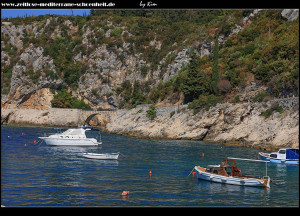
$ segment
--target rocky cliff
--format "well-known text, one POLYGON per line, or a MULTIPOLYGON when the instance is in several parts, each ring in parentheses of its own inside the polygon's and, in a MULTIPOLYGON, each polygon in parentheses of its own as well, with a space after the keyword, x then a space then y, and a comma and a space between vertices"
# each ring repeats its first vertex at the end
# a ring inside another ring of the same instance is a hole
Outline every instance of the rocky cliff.
MULTIPOLYGON (((179 71, 182 66, 188 64, 189 60, 187 49, 176 46, 159 59, 156 69, 150 71, 151 63, 143 58, 143 53, 135 51, 135 36, 128 31, 128 27, 111 22, 108 18, 97 25, 92 21, 80 26, 73 18, 72 22, 66 17, 50 16, 42 20, 34 19, 29 23, 16 25, 11 22, 1 22, 1 65, 3 70, 2 77, 6 82, 1 84, 2 88, 2 94, 9 93, 2 101, 8 108, 23 108, 22 103, 28 99, 34 93, 44 88, 58 89, 73 84, 72 95, 77 98, 83 99, 94 108, 116 108, 122 99, 120 95, 115 92, 126 80, 133 85, 134 81, 149 82, 153 86, 157 85, 161 80, 167 81, 179 71), (170 55, 174 56, 174 62, 165 63, 170 55), (61 49, 67 42, 69 46, 62 49, 70 49, 68 53, 61 49), (70 64, 70 70, 63 68, 63 64, 70 64), (71 55, 65 60, 64 55, 71 55), (164 65, 164 72, 162 75, 162 65, 164 65), (70 73, 67 79, 66 73, 70 73)), ((154 38, 148 42, 147 46, 155 52, 160 52, 162 42, 154 38)), ((45 106, 52 106, 48 102, 45 106)))
MULTIPOLYGON (((93 108, 110 109, 120 107, 128 102, 128 93, 124 87, 129 85, 132 94, 135 82, 144 98, 144 102, 156 102, 165 98, 149 98, 153 89, 161 82, 165 83, 175 77, 183 68, 189 64, 191 50, 195 51, 199 57, 209 57, 215 44, 214 37, 219 34, 217 42, 224 47, 223 56, 225 62, 220 62, 219 70, 222 77, 230 80, 231 84, 236 86, 240 83, 247 83, 247 74, 257 73, 260 77, 260 71, 265 71, 264 64, 256 59, 261 57, 260 52, 270 49, 278 49, 279 60, 270 65, 270 71, 289 73, 281 69, 281 63, 294 69, 298 67, 294 62, 294 58, 284 53, 294 48, 284 44, 280 47, 271 47, 266 49, 265 45, 258 45, 254 58, 249 61, 249 53, 253 55, 253 44, 247 45, 261 34, 259 43, 264 43, 265 22, 269 22, 268 34, 271 39, 271 31, 277 28, 274 34, 282 32, 284 22, 292 22, 298 18, 299 10, 295 9, 275 10, 271 11, 256 9, 254 10, 222 10, 168 11, 164 12, 156 11, 150 17, 150 11, 143 11, 144 15, 139 17, 114 15, 119 12, 107 12, 99 16, 78 17, 66 16, 44 16, 7 19, 1 21, 1 84, 2 106, 13 108, 30 107, 21 105, 34 94, 45 88, 53 89, 49 94, 55 94, 55 90, 66 89, 76 98, 83 100, 93 108), (275 19, 274 23, 270 23, 267 19, 275 19), (240 46, 227 49, 236 44, 240 46), (256 63, 259 67, 255 68, 256 63)), ((210 56, 201 69, 210 77, 212 68, 210 56)), ((39 103, 46 102, 45 107, 51 106, 48 100, 42 99, 39 103)), ((288 73, 285 77, 294 77, 288 73)), ((183 99, 179 97, 177 101, 183 99)))

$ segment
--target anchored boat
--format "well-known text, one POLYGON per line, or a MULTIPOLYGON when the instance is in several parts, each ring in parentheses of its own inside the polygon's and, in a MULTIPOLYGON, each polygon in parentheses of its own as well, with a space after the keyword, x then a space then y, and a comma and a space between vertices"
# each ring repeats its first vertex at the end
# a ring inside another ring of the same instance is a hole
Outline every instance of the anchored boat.
POLYGON ((46 136, 42 137, 38 137, 41 139, 45 141, 47 145, 64 146, 93 146, 102 145, 100 131, 96 138, 87 138, 85 133, 87 129, 81 128, 72 128, 74 129, 69 129, 62 133, 56 133, 47 137, 46 136))
POLYGON ((282 148, 277 152, 267 153, 259 152, 258 154, 261 156, 262 160, 271 161, 269 162, 277 163, 290 164, 294 164, 299 165, 299 149, 293 148, 282 148))
MULTIPOLYGON (((195 166, 194 168, 196 171, 197 178, 200 179, 209 181, 214 182, 228 184, 243 186, 268 187, 266 188, 270 188, 270 184, 271 180, 270 177, 266 175, 262 178, 245 175, 242 175, 241 171, 238 168, 236 163, 234 159, 245 160, 256 161, 263 162, 260 160, 256 160, 237 158, 227 158, 221 162, 220 165, 209 165, 205 168, 200 166, 195 166)), ((269 161, 262 161, 267 163, 269 161)))
POLYGON ((119 153, 106 153, 102 154, 92 153, 84 153, 83 156, 90 159, 105 160, 117 160, 119 155, 119 153))

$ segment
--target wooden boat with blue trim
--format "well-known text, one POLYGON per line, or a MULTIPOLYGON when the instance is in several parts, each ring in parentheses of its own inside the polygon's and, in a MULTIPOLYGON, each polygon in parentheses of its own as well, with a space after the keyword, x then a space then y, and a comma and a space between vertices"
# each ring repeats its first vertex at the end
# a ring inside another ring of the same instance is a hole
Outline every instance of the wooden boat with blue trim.
MULTIPOLYGON (((244 186, 265 187, 269 188, 271 180, 269 176, 264 176, 263 178, 250 176, 246 175, 242 175, 241 171, 239 170, 235 161, 236 160, 226 158, 226 159, 221 162, 220 165, 209 165, 205 168, 200 166, 195 166, 194 168, 196 171, 197 178, 200 179, 219 183, 235 185, 244 186)), ((250 160, 252 161, 259 161, 257 160, 250 160)), ((262 161, 267 163, 269 161, 262 161)), ((243 159, 245 160, 249 160, 250 159, 243 159)))

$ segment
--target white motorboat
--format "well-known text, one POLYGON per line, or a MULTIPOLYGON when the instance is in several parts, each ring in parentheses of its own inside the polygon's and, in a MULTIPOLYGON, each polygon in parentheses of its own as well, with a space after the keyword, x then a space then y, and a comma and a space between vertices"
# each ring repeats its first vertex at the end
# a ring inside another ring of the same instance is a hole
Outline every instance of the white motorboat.
POLYGON ((119 153, 106 153, 102 154, 92 153, 84 153, 83 156, 90 159, 105 160, 117 160, 119 155, 119 153))
MULTIPOLYGON (((210 165, 205 168, 204 167, 196 166, 193 168, 196 170, 197 178, 200 179, 219 183, 236 185, 243 186, 267 187, 268 187, 269 189, 271 180, 269 176, 265 176, 262 178, 245 175, 242 175, 241 171, 238 168, 235 161, 233 160, 226 159, 221 162, 220 165, 210 165)), ((247 159, 242 159, 245 160, 249 160, 247 159)), ((254 161, 256 160, 251 160, 254 161)))
POLYGON ((41 139, 45 141, 47 145, 64 146, 95 146, 100 145, 102 144, 100 136, 96 138, 87 138, 85 132, 87 131, 83 128, 75 128, 73 129, 69 129, 62 133, 57 133, 49 136, 39 137, 41 139))

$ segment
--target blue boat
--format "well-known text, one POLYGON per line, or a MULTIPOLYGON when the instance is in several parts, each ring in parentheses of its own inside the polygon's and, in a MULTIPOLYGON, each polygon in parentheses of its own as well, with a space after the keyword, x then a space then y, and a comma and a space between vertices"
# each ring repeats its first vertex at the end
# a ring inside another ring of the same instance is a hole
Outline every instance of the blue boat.
POLYGON ((282 148, 277 152, 267 153, 259 152, 258 154, 261 156, 262 160, 271 161, 269 162, 284 164, 294 164, 299 165, 299 149, 293 148, 282 148))

